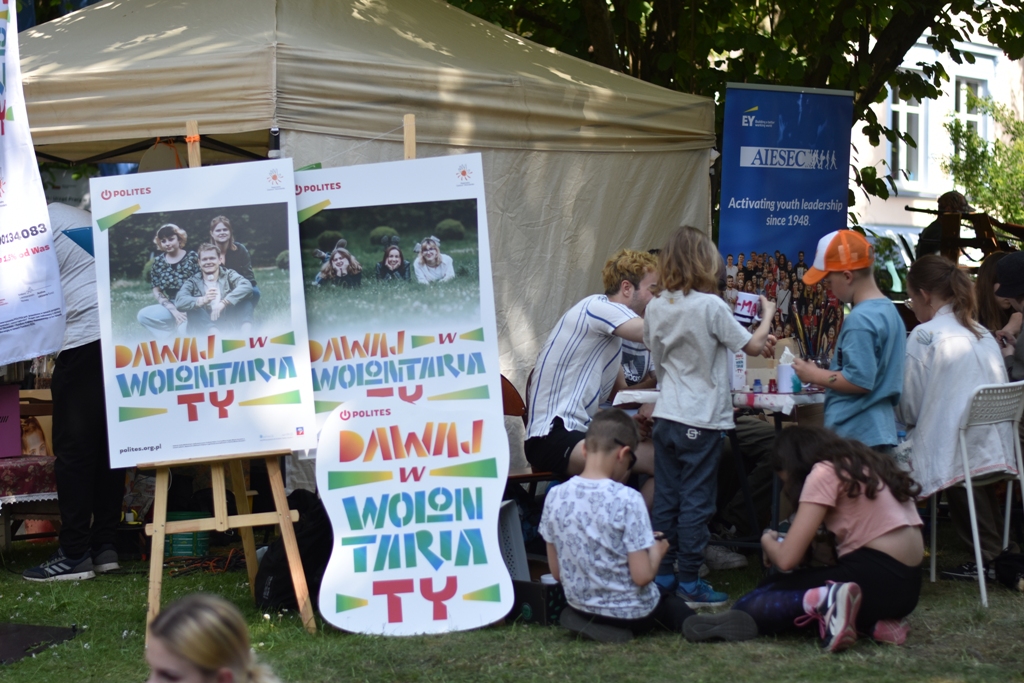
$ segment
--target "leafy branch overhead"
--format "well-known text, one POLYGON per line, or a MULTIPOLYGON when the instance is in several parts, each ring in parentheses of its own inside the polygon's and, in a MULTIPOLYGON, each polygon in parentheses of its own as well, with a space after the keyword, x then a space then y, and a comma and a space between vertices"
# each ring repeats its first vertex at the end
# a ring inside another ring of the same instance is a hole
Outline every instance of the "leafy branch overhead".
MULTIPOLYGON (((884 101, 891 88, 897 88, 900 99, 935 99, 949 76, 939 62, 917 63, 912 70, 899 70, 908 52, 924 34, 928 44, 957 63, 973 63, 975 56, 956 47, 978 33, 1013 59, 1024 58, 1024 4, 1000 0, 818 0, 699 0, 449 0, 450 3, 536 42, 665 87, 715 98, 718 104, 716 129, 720 137, 726 82, 762 83, 847 90, 854 92, 853 125, 860 125, 873 146, 884 138, 917 146, 915 141, 878 120, 870 105, 884 101)), ((869 194, 884 197, 894 185, 867 167, 857 170, 853 180, 869 194)))

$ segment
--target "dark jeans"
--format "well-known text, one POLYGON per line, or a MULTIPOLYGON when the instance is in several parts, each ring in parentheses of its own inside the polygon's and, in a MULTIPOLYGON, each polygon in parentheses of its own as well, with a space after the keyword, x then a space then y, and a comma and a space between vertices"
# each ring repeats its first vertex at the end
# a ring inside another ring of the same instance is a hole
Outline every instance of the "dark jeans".
POLYGON ((254 284, 252 288, 252 294, 246 297, 236 305, 237 311, 237 320, 241 323, 254 323, 254 310, 258 303, 261 297, 261 293, 258 287, 254 284))
POLYGON ((683 629, 683 623, 687 618, 697 613, 687 606, 685 600, 672 593, 663 593, 658 604, 652 612, 646 616, 638 619, 622 619, 595 615, 579 610, 580 614, 589 618, 595 623, 604 624, 630 630, 636 635, 642 635, 655 630, 665 630, 681 633, 683 629))
POLYGON ((708 524, 715 511, 717 492, 717 470, 725 431, 702 429, 664 419, 656 419, 652 434, 655 451, 655 491, 652 516, 652 525, 655 531, 663 531, 670 547, 660 566, 659 575, 672 574, 674 562, 678 565, 677 578, 684 583, 697 580, 704 550, 709 540, 708 524))
POLYGON ((53 400, 53 438, 58 504, 61 516, 60 546, 68 557, 77 557, 103 544, 114 543, 124 495, 124 470, 110 470, 100 343, 96 341, 79 347, 62 351, 57 357, 51 384, 53 400))
POLYGON ((753 591, 738 599, 732 608, 749 613, 756 620, 760 635, 776 634, 794 629, 794 619, 804 614, 802 596, 806 590, 823 586, 829 581, 857 583, 861 589, 862 597, 857 619, 858 632, 871 634, 877 621, 903 618, 911 613, 918 603, 922 577, 921 566, 907 566, 885 553, 869 548, 861 548, 839 558, 837 566, 794 570, 787 574, 776 574, 766 579, 753 591))

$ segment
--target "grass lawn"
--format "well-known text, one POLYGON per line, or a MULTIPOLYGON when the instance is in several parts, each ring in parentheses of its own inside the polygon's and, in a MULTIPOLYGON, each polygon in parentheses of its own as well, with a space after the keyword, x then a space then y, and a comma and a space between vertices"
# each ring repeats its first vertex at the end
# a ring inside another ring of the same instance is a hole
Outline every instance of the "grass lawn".
MULTIPOLYGON (((313 637, 305 633, 295 613, 265 615, 252 607, 244 572, 196 574, 164 579, 164 602, 198 590, 221 594, 241 607, 250 625, 254 648, 285 682, 324 681, 587 681, 763 681, 895 681, 1020 681, 1024 672, 1024 596, 990 584, 990 609, 981 609, 975 583, 924 582, 922 600, 912 618, 912 632, 906 645, 900 648, 863 641, 841 655, 822 655, 809 637, 763 638, 748 642, 691 644, 678 635, 658 634, 623 645, 604 645, 576 640, 559 628, 513 623, 470 632, 431 637, 387 638, 344 634, 318 620, 320 628, 313 637)), ((3 683, 37 683, 41 681, 144 681, 148 675, 143 652, 148 564, 130 563, 120 573, 77 583, 28 583, 15 573, 45 558, 56 546, 19 543, 3 557, 5 568, 0 574, 0 621, 61 626, 78 625, 80 635, 39 655, 0 669, 3 683)), ((751 568, 713 573, 713 585, 736 596, 754 586, 760 570, 751 568)), ((940 542, 940 566, 965 560, 967 555, 951 535, 940 542)))

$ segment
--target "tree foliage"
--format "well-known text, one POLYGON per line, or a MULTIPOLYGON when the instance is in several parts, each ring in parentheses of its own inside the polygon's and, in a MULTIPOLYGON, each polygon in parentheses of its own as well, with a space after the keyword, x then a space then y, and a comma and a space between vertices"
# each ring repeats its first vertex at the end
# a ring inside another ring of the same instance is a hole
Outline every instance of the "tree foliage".
POLYGON ((953 178, 956 185, 964 189, 964 193, 974 205, 1004 222, 1024 225, 1024 120, 1017 119, 1009 109, 996 104, 989 98, 979 99, 969 94, 969 105, 992 118, 1002 130, 1002 135, 991 144, 982 138, 974 128, 970 128, 957 118, 944 124, 958 153, 944 160, 943 169, 953 178))
MULTIPOLYGON (((726 82, 758 83, 848 90, 854 93, 853 125, 861 124, 872 145, 879 145, 882 137, 916 146, 916 141, 880 122, 869 105, 884 101, 891 87, 898 88, 900 98, 935 99, 949 76, 940 62, 918 63, 912 71, 900 68, 910 48, 926 33, 928 44, 957 63, 974 61, 973 55, 956 46, 979 33, 1014 59, 1024 58, 1024 5, 1002 0, 722 0, 448 0, 456 6, 542 44, 662 86, 714 98, 717 103, 717 130, 720 137, 726 82)), ((871 194, 887 198, 892 183, 872 167, 854 168, 854 182, 871 194)))

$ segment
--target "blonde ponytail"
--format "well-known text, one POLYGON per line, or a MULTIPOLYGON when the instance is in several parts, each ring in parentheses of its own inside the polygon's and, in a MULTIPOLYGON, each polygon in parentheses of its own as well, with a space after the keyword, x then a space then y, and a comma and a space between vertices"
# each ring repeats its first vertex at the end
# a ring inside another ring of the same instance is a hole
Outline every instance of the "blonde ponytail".
POLYGON ((959 324, 969 330, 979 339, 983 336, 985 330, 977 323, 977 306, 974 285, 970 278, 949 259, 938 255, 929 255, 916 260, 910 268, 907 279, 908 285, 913 289, 926 292, 943 300, 949 301, 959 324))
POLYGON ((281 683, 267 665, 258 663, 251 649, 247 625, 239 610, 232 604, 217 596, 201 594, 194 594, 176 601, 163 610, 149 626, 150 636, 159 639, 168 651, 205 672, 212 673, 224 667, 232 670, 240 679, 255 683, 281 683))

